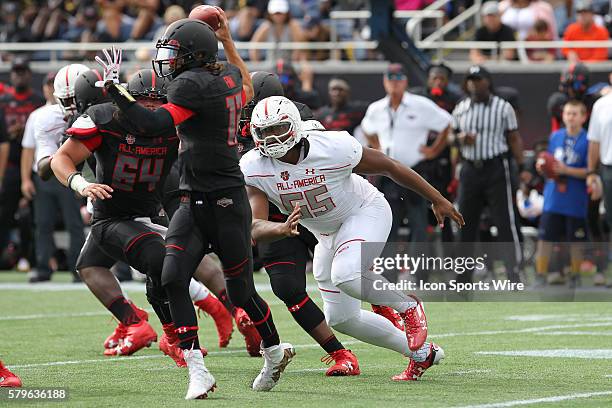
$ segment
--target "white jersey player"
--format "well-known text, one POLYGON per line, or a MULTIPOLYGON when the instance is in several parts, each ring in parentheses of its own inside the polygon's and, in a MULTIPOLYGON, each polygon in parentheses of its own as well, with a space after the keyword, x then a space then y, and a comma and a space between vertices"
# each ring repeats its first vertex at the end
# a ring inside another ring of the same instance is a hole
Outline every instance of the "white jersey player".
POLYGON ((417 300, 401 292, 362 290, 362 278, 382 279, 368 270, 362 271, 361 242, 385 242, 390 232, 392 215, 390 208, 382 193, 356 173, 386 175, 405 187, 413 189, 432 202, 432 208, 440 224, 448 216, 463 226, 463 219, 452 204, 415 172, 375 150, 363 147, 348 133, 306 129, 294 104, 285 97, 271 97, 260 101, 253 111, 251 122, 251 131, 257 148, 243 156, 241 163, 253 212, 253 238, 260 241, 273 240, 296 235, 298 222, 314 233, 319 241, 313 259, 314 272, 324 303, 324 311, 329 325, 335 329, 363 341, 393 350, 410 357, 410 364, 404 372, 393 377, 394 380, 417 380, 426 369, 439 362, 444 356, 442 349, 435 344, 426 342, 427 324, 422 304, 417 300), (384 305, 397 310, 404 321, 406 334, 384 317, 361 309, 361 300, 378 305, 384 305), (268 222, 268 199, 290 218, 284 223, 268 222))

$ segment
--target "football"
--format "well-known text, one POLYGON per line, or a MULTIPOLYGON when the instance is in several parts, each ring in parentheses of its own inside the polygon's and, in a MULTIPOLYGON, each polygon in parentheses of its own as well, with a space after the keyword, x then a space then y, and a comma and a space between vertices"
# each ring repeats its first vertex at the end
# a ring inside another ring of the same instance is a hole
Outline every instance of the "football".
POLYGON ((215 31, 220 28, 220 14, 218 10, 214 6, 206 5, 200 5, 191 10, 189 14, 189 18, 197 19, 206 23, 215 31))
POLYGON ((546 178, 556 178, 553 170, 556 160, 550 152, 544 151, 538 155, 536 165, 541 166, 542 172, 546 178))

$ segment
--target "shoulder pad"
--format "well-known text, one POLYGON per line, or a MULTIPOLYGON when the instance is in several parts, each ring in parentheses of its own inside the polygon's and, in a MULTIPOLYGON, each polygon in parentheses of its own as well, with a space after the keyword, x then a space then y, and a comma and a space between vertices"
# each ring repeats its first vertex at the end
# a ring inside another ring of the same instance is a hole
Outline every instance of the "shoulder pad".
POLYGON ((302 131, 317 130, 325 130, 325 128, 319 121, 315 120, 304 120, 306 121, 302 121, 301 128, 302 131))
POLYGON ((101 104, 92 106, 87 109, 86 114, 90 116, 93 122, 98 125, 104 125, 110 123, 113 119, 113 115, 115 108, 112 103, 105 103, 101 104))
POLYGON ((93 136, 98 133, 98 129, 96 125, 91 118, 91 117, 85 114, 78 117, 71 126, 71 127, 65 131, 69 135, 81 139, 85 139, 93 136))
POLYGON ((302 121, 307 121, 314 118, 312 111, 308 106, 304 104, 299 102, 293 101, 293 102, 296 106, 298 109, 302 121))

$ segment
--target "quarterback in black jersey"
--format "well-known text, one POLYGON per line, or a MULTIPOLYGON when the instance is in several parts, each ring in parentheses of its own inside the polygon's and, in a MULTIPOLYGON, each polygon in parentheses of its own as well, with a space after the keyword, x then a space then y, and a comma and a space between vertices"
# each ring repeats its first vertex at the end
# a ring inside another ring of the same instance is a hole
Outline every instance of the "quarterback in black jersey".
MULTIPOLYGON (((343 347, 325 321, 324 313, 308 295, 306 291, 306 264, 310 259, 317 241, 314 235, 303 226, 297 225, 300 235, 271 242, 257 243, 260 257, 269 276, 272 289, 276 296, 283 301, 295 320, 309 335, 315 339, 328 354, 321 360, 330 363, 335 360, 334 365, 327 370, 326 376, 344 376, 360 374, 359 364, 354 354, 343 347)), ((241 154, 245 153, 255 147, 250 132, 250 120, 253 109, 259 101, 267 97, 284 95, 282 84, 276 74, 260 71, 252 74, 254 98, 243 110, 241 120, 241 127, 239 141, 242 147, 241 154)), ((276 206, 270 203, 268 207, 268 219, 277 222, 286 222, 287 218, 276 206)), ((302 121, 313 120, 313 114, 309 107, 298 102, 294 102, 298 108, 302 121)))
MULTIPOLYGON (((241 171, 238 164, 237 133, 242 106, 251 100, 253 92, 250 76, 232 41, 225 14, 219 9, 221 25, 216 33, 206 23, 192 19, 182 19, 170 25, 157 43, 157 55, 153 63, 158 76, 174 78, 168 89, 168 103, 153 112, 141 106, 113 81, 106 81, 106 88, 124 114, 145 132, 177 125, 181 143, 180 149, 182 202, 171 222, 166 240, 166 254, 162 276, 162 283, 168 295, 172 315, 184 350, 198 349, 197 319, 189 298, 188 287, 189 279, 205 253, 213 251, 218 255, 223 265, 228 295, 233 304, 244 309, 261 335, 264 367, 253 383, 254 391, 269 391, 276 385, 281 374, 295 353, 291 344, 281 343, 273 322, 269 306, 256 292, 252 276, 251 213, 241 171), (217 40, 222 41, 228 63, 217 63, 217 40)), ((215 385, 214 378, 207 370, 201 356, 186 360, 190 371, 190 384, 186 398, 204 398, 215 385)))

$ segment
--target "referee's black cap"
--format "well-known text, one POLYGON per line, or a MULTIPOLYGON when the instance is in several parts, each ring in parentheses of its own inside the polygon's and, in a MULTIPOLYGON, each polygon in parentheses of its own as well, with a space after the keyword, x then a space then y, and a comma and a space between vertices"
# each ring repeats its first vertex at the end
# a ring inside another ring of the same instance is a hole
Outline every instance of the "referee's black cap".
POLYGON ((490 83, 492 79, 490 72, 485 68, 481 66, 477 65, 470 67, 467 74, 466 79, 487 79, 490 83))

